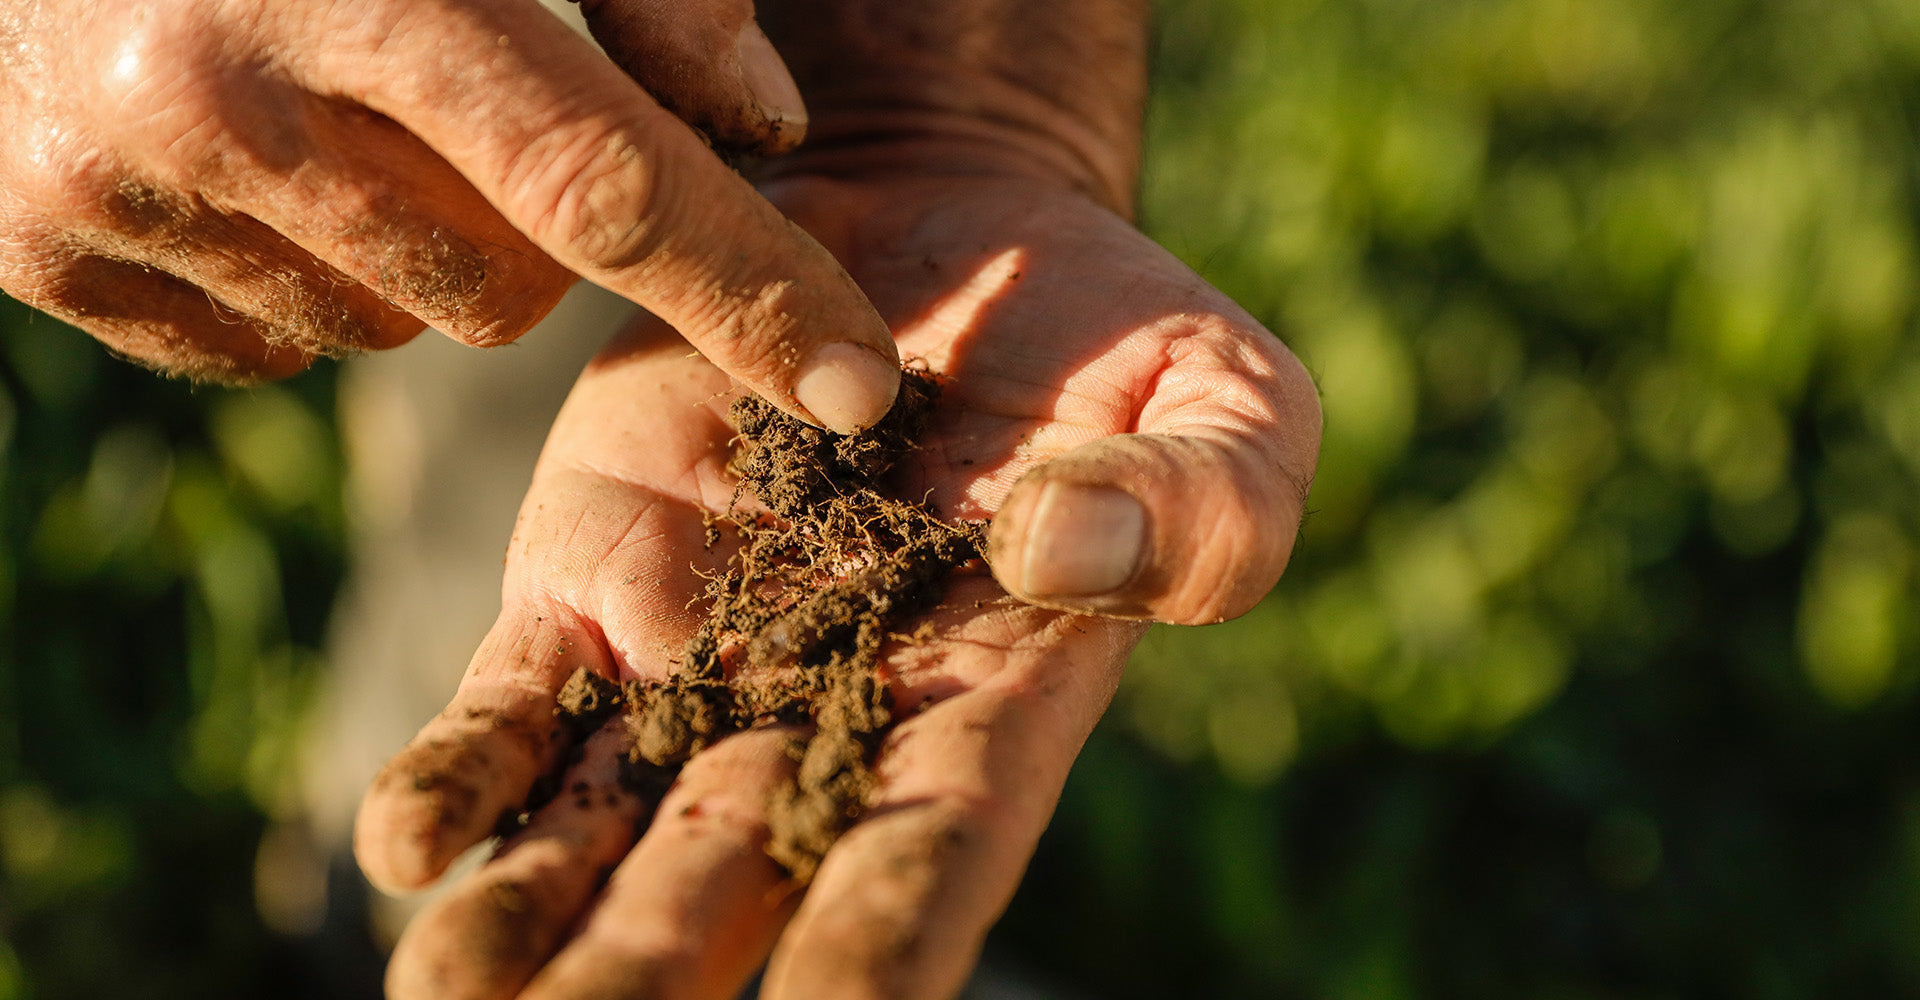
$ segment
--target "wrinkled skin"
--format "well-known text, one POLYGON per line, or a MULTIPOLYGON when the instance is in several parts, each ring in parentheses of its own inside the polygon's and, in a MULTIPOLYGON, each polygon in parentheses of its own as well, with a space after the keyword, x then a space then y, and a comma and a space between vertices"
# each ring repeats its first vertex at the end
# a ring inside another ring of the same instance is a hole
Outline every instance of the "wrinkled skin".
POLYGON ((805 132, 805 110, 783 63, 753 22, 751 0, 588 4, 595 35, 623 60, 620 66, 531 0, 91 0, 0 0, 0 289, 91 332, 121 355, 198 380, 244 381, 288 375, 318 356, 401 345, 429 324, 466 343, 487 346, 511 341, 544 315, 578 276, 595 281, 664 317, 714 362, 792 414, 846 432, 883 414, 898 382, 889 331, 828 253, 789 223, 709 148, 693 125, 729 144, 783 152, 805 132))
MULTIPOLYGON (((983 573, 957 580, 932 619, 935 641, 893 650, 887 662, 902 720, 883 743, 871 811, 834 847, 807 892, 795 894, 763 852, 765 799, 792 766, 776 729, 730 736, 691 761, 635 844, 631 825, 652 807, 618 788, 611 775, 619 737, 603 730, 564 781, 565 791, 486 865, 413 922, 389 966, 393 997, 731 997, 769 955, 765 997, 949 997, 964 983, 987 929, 1005 907, 1056 803, 1072 760, 1108 703, 1143 625, 1023 604, 983 573)), ((922 359, 948 381, 939 416, 908 476, 948 516, 982 517, 1060 475, 1127 491, 1147 509, 1152 548, 1113 609, 1167 620, 1211 620, 1246 609, 1284 567, 1319 440, 1319 413, 1310 380, 1273 335, 1109 211, 1061 187, 1019 177, 929 177, 877 169, 810 178, 796 170, 767 188, 772 199, 839 256, 895 329, 902 356, 922 359)), ((504 607, 450 706, 389 764, 365 800, 356 837, 361 862, 381 886, 422 886, 486 832, 563 750, 551 717, 555 691, 583 663, 610 676, 660 677, 702 613, 688 603, 723 557, 702 548, 703 515, 728 503, 726 406, 737 387, 650 318, 616 340, 584 374, 551 433, 508 552, 504 607)), ((1018 551, 1020 525, 995 524, 995 551, 1018 551)))

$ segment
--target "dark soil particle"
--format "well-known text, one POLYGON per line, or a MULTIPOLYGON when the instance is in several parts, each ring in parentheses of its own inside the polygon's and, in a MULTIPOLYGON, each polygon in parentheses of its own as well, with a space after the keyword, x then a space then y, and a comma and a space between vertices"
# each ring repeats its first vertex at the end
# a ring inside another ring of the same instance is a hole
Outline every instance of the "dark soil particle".
POLYGON ((754 396, 737 401, 728 415, 739 433, 731 467, 741 480, 729 511, 708 528, 709 545, 731 524, 742 543, 725 573, 708 584, 709 614, 667 680, 617 684, 583 668, 564 686, 556 711, 578 740, 609 723, 627 725, 632 745, 621 778, 631 789, 656 801, 686 761, 727 734, 774 723, 810 723, 809 736, 793 741, 796 776, 769 802, 769 853, 800 885, 809 882, 826 851, 861 814, 874 787, 872 755, 895 719, 890 691, 878 674, 881 647, 906 620, 938 603, 946 576, 983 553, 985 522, 944 522, 927 505, 896 499, 881 492, 886 476, 925 430, 940 390, 933 378, 908 369, 894 408, 878 425, 858 435, 838 437, 787 416, 754 396), (745 512, 738 501, 749 493, 771 514, 745 512))
POLYGON ((559 694, 559 715, 578 738, 596 730, 620 708, 621 687, 615 682, 591 671, 579 670, 571 677, 559 694))

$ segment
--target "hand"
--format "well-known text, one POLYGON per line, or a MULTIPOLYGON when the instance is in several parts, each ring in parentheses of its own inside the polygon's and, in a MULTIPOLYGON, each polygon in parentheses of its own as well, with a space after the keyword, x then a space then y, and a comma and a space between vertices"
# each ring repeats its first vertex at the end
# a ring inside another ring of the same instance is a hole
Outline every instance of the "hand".
POLYGON ((776 153, 796 143, 807 121, 796 87, 743 0, 673 4, 590 2, 595 32, 653 93, 532 0, 108 0, 76 5, 0 0, 0 289, 87 329, 120 353, 189 376, 227 380, 285 375, 320 355, 403 343, 429 323, 472 345, 511 341, 548 310, 577 273, 664 316, 715 363, 793 414, 842 431, 866 425, 886 410, 897 384, 893 344, 884 325, 827 252, 785 220, 655 98, 723 140, 776 153))
MULTIPOLYGON (((795 899, 764 852, 766 799, 791 767, 774 728, 729 736, 693 759, 656 809, 620 789, 612 774, 620 737, 603 730, 561 781, 563 793, 480 870, 415 919, 389 965, 393 997, 731 997, 771 951, 766 997, 943 997, 960 989, 988 928, 1007 903, 1056 802, 1072 759, 1109 701, 1140 625, 1023 605, 979 574, 953 583, 929 644, 897 650, 888 660, 901 720, 882 746, 871 810, 829 853, 805 897, 795 899)), ((1052 601, 1191 622, 1243 611, 1278 575, 1291 544, 1318 439, 1318 404, 1304 371, 1269 333, 1113 214, 1062 188, 1015 180, 839 171, 835 180, 798 176, 772 185, 771 196, 840 255, 899 333, 901 350, 948 376, 941 412, 912 474, 947 516, 1001 515, 993 530, 996 576, 1017 590, 1048 592, 1052 601), (1088 558, 1076 533, 1093 522, 1112 540, 1134 525, 1145 544, 1131 561, 1088 558)), ((386 767, 362 807, 356 846, 367 873, 384 888, 418 888, 489 831, 566 752, 552 713, 556 691, 577 666, 616 676, 660 677, 702 614, 688 602, 722 558, 704 550, 702 513, 727 505, 725 376, 685 352, 662 325, 645 321, 589 367, 555 425, 509 551, 503 611, 450 706, 386 767)))

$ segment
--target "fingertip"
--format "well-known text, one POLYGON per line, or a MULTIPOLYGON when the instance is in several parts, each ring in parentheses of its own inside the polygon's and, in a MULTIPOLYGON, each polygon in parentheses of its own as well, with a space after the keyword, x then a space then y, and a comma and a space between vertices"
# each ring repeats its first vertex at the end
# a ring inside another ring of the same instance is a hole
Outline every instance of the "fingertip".
POLYGON ((862 344, 843 341, 829 344, 817 350, 807 362, 792 390, 794 399, 817 424, 837 434, 854 434, 874 425, 889 411, 898 393, 901 373, 896 364, 862 344))
POLYGON ((809 117, 802 96, 784 60, 757 23, 750 21, 741 30, 735 43, 742 81, 765 122, 765 132, 757 146, 762 153, 773 154, 789 151, 804 139, 809 117))
POLYGON ((430 886, 442 873, 445 865, 436 863, 440 854, 434 824, 414 822, 393 807, 393 798, 382 793, 382 786, 389 777, 383 773, 361 804, 354 828, 353 852, 361 871, 376 889, 389 895, 406 895, 430 886))
POLYGON ((387 986, 390 1000, 500 1000, 517 994, 553 956, 602 886, 607 871, 625 855, 652 804, 627 787, 619 776, 629 738, 625 727, 607 726, 588 739, 578 760, 555 786, 565 790, 539 809, 520 832, 507 840, 488 862, 428 905, 410 923, 389 960, 387 986))
POLYGON ((414 860, 404 859, 389 848, 356 836, 353 853, 360 870, 370 884, 381 893, 391 896, 405 896, 430 886, 435 876, 414 860))
POLYGON ((591 893, 605 859, 588 856, 581 845, 558 837, 522 843, 513 851, 498 857, 432 902, 411 920, 389 959, 386 980, 388 1000, 504 1000, 525 985, 551 955, 591 893))
POLYGON ((471 295, 432 298, 417 294, 406 299, 414 310, 452 340, 470 347, 488 349, 514 343, 544 320, 579 279, 535 249, 536 261, 522 255, 502 254, 481 264, 471 295))
MULTIPOLYGON (((401 895, 424 889, 437 881, 460 854, 493 834, 503 813, 523 801, 535 775, 544 768, 544 761, 513 753, 511 747, 496 746, 500 731, 450 731, 435 722, 383 767, 363 798, 354 829, 354 854, 368 880, 385 893, 401 895)), ((529 741, 516 735, 508 738, 523 745, 529 741)))

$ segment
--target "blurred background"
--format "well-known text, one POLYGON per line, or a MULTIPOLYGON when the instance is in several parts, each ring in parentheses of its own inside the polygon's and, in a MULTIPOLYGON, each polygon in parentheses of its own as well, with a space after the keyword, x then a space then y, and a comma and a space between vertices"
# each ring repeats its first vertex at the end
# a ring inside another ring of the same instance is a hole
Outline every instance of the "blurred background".
MULTIPOLYGON (((1145 228, 1288 339, 1322 380, 1328 433, 1310 516, 1288 579, 1250 616, 1220 627, 1152 632, 1076 770, 1023 889, 989 945, 993 960, 1065 997, 1527 998, 1920 996, 1920 239, 1920 4, 1901 0, 1192 0, 1162 4, 1142 217, 1145 228)), ((0 326, 0 997, 344 997, 379 961, 348 907, 312 908, 352 876, 309 862, 296 750, 326 726, 328 615, 371 520, 365 473, 346 474, 354 373, 327 365, 283 385, 236 393, 163 382, 108 358, 81 334, 6 302, 0 326)))

